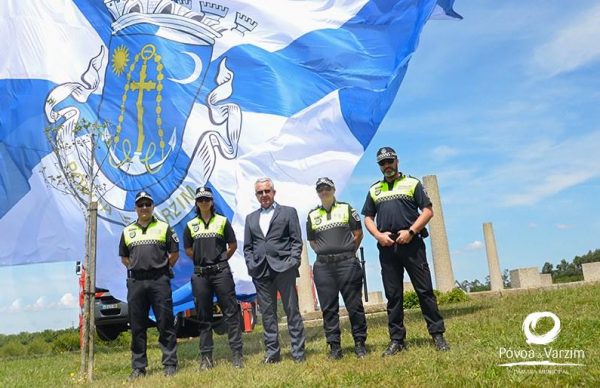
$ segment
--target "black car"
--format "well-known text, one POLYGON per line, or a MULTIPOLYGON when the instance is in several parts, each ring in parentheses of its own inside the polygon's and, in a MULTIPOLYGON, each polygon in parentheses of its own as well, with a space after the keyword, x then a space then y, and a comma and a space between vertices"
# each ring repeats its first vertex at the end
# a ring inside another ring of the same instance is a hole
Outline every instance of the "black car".
MULTIPOLYGON (((107 289, 96 288, 95 305, 95 321, 96 331, 99 338, 105 341, 111 341, 116 339, 120 333, 129 330, 128 308, 127 303, 115 298, 107 289)), ((174 318, 174 323, 178 338, 195 337, 199 335, 199 329, 195 311, 196 310, 192 309, 177 314, 174 318)), ((253 330, 256 319, 256 308, 254 302, 243 302, 245 308, 250 310, 245 314, 242 314, 242 318, 240 324, 243 331, 253 330), (245 318, 249 322, 244 322, 245 318)), ((221 309, 216 302, 213 306, 213 328, 216 334, 223 335, 226 331, 226 327, 221 309)), ((148 318, 148 327, 154 326, 157 324, 148 318)))

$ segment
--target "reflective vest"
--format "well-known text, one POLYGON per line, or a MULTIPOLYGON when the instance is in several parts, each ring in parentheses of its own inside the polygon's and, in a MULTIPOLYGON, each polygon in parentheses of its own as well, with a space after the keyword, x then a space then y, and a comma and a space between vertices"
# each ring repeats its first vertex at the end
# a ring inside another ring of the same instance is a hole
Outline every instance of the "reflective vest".
POLYGON ((166 246, 167 241, 166 240, 169 225, 165 222, 155 219, 147 226, 146 232, 143 234, 143 228, 135 222, 127 226, 124 231, 124 238, 126 246, 130 249, 133 247, 140 245, 149 245, 153 244, 161 246, 166 246))
POLYGON ((414 192, 416 187, 419 182, 417 179, 412 177, 403 175, 395 181, 392 188, 390 189, 387 182, 384 180, 376 183, 372 185, 369 191, 370 195, 374 202, 376 204, 387 201, 399 199, 405 199, 410 201, 414 200, 414 192))
POLYGON ((192 239, 216 237, 224 239, 225 228, 227 220, 227 218, 221 215, 215 214, 206 226, 203 220, 197 217, 188 222, 187 225, 190 231, 192 239))
POLYGON ((337 227, 344 226, 349 224, 350 207, 349 204, 345 203, 336 202, 333 206, 330 213, 330 218, 328 219, 327 211, 323 207, 319 207, 313 210, 308 214, 311 222, 311 227, 313 231, 317 232, 337 227))

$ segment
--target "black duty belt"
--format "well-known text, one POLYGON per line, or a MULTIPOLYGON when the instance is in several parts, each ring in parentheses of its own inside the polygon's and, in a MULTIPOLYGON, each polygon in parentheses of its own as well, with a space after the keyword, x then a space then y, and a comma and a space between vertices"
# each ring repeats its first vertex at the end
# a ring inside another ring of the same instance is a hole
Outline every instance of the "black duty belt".
POLYGON ((353 252, 346 252, 344 253, 331 254, 325 255, 321 254, 317 255, 317 261, 324 263, 333 263, 337 262, 356 258, 353 252))
POLYGON ((229 266, 227 262, 222 262, 213 265, 205 266, 195 266, 194 269, 194 274, 200 275, 201 276, 219 273, 223 271, 224 269, 229 268, 229 266))
POLYGON ((166 267, 156 269, 144 270, 128 270, 128 277, 138 280, 154 280, 164 275, 169 275, 169 271, 168 266, 164 266, 166 267))

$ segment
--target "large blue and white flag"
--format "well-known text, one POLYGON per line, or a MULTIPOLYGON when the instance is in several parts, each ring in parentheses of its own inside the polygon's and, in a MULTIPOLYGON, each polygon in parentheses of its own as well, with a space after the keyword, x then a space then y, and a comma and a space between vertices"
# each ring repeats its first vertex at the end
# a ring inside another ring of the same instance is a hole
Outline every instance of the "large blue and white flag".
MULTIPOLYGON (((279 202, 295 206, 303 218, 314 203, 314 182, 318 176, 331 176, 341 190, 376 131, 397 92, 426 21, 432 17, 458 18, 449 0, 213 0, 56 0, 49 2, 5 0, 0 3, 0 171, 0 266, 84 259, 84 220, 82 210, 87 204, 85 194, 78 198, 61 194, 46 183, 43 174, 61 174, 44 130, 51 126, 60 127, 54 138, 56 144, 76 144, 76 147, 62 147, 59 156, 72 174, 86 174, 86 136, 73 131, 80 119, 108 123, 94 161, 99 169, 98 183, 105 189, 99 199, 97 284, 123 299, 125 272, 118 256, 118 242, 123 226, 135 219, 134 194, 142 188, 152 193, 157 206, 156 215, 173 225, 181 236, 185 223, 194 216, 194 188, 207 184, 215 188, 217 209, 230 218, 239 240, 243 237, 243 218, 258 206, 253 192, 255 179, 268 175, 275 181, 279 202)), ((254 293, 242 256, 237 252, 231 262, 239 295, 254 293)), ((192 263, 183 254, 176 267, 175 287, 183 286, 190 278, 192 263)))

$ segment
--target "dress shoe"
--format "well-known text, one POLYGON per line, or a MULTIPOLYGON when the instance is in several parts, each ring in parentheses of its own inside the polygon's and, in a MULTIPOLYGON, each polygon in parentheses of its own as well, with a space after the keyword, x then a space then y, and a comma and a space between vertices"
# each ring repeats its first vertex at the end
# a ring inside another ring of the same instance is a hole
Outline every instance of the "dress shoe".
POLYGON ((273 364, 278 363, 282 360, 281 359, 280 355, 270 355, 272 356, 267 356, 263 362, 265 364, 273 364))
POLYGON ((364 341, 356 341, 355 344, 355 354, 357 358, 364 358, 367 354, 367 350, 364 341))
POLYGON ((141 368, 136 368, 138 369, 133 369, 128 379, 130 381, 136 380, 136 379, 140 378, 145 377, 146 373, 145 369, 141 368))
POLYGON ((232 364, 234 367, 235 368, 240 369, 244 368, 243 357, 242 353, 240 352, 234 352, 232 358, 232 364))
POLYGON ((176 374, 177 370, 176 366, 170 365, 164 367, 164 375, 168 377, 173 376, 176 374))
POLYGON ((446 351, 450 350, 450 348, 448 344, 444 338, 443 334, 435 334, 432 336, 436 349, 440 351, 446 351))
POLYGON ((343 356, 342 349, 340 345, 340 343, 334 342, 333 342, 329 344, 330 348, 330 350, 328 358, 334 360, 338 360, 342 358, 343 356))
POLYGON ((386 350, 382 353, 382 357, 386 357, 394 355, 401 351, 406 349, 404 342, 398 341, 391 341, 386 350))
POLYGON ((200 369, 201 371, 210 369, 214 367, 214 363, 212 358, 212 354, 204 354, 201 356, 200 369))

